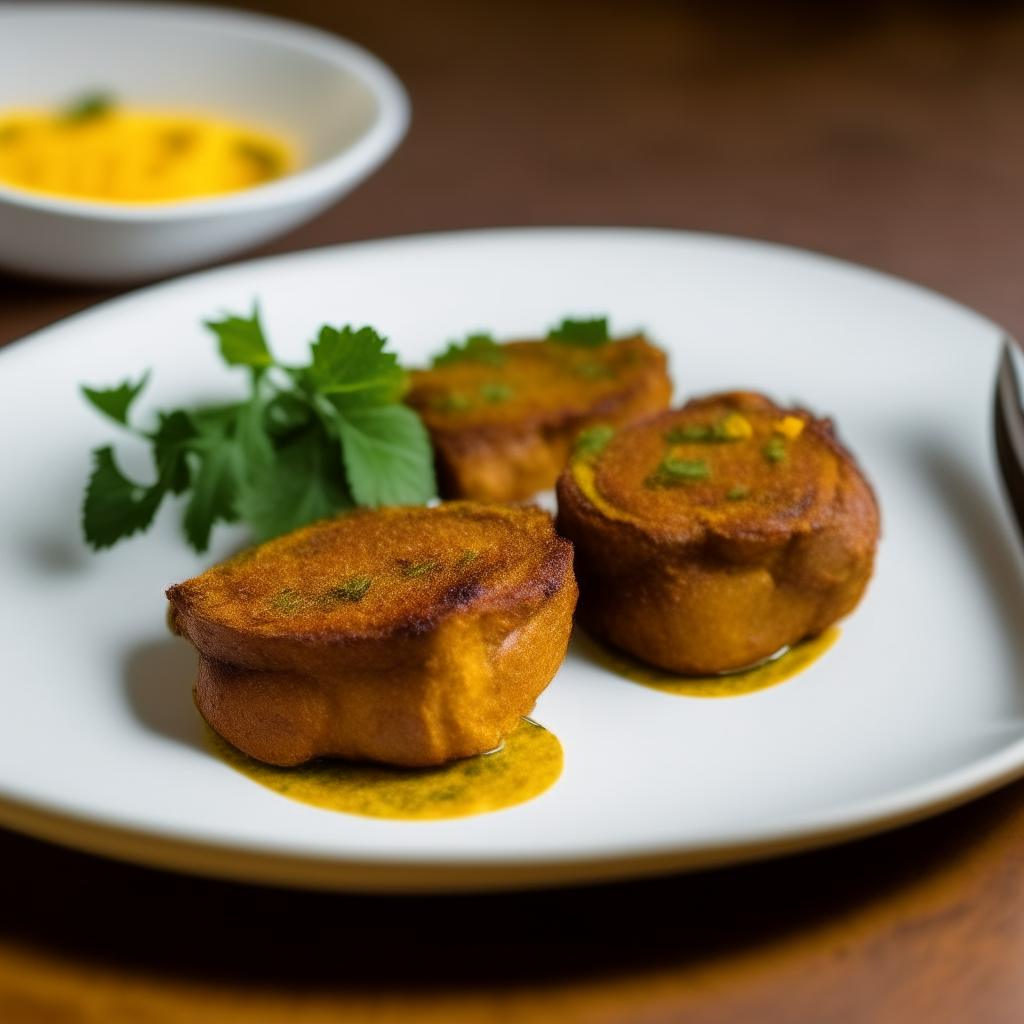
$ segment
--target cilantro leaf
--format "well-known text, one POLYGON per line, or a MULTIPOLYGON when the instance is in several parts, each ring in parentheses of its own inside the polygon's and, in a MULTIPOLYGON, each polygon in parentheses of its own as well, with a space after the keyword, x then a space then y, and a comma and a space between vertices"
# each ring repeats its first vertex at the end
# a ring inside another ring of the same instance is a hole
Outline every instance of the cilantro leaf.
POLYGON ((234 521, 239 517, 235 507, 236 485, 231 447, 223 444, 199 450, 199 467, 194 476, 191 497, 186 507, 183 519, 183 527, 187 540, 198 553, 207 550, 213 525, 218 521, 234 521))
POLYGON ((239 408, 235 421, 234 430, 236 469, 239 480, 248 475, 257 474, 261 472, 273 462, 275 455, 273 441, 267 429, 266 416, 266 406, 257 395, 239 408))
POLYGON ((282 438, 308 425, 316 415, 306 398, 289 391, 282 391, 272 397, 265 406, 265 429, 273 438, 282 438))
POLYGON ((418 416, 410 409, 400 404, 376 408, 356 410, 338 416, 337 423, 342 445, 346 475, 352 495, 359 505, 373 507, 384 505, 423 504, 437 494, 430 440, 418 416))
POLYGON ((197 417, 198 433, 187 448, 193 468, 192 477, 192 493, 185 510, 182 523, 187 540, 198 553, 207 550, 212 529, 217 520, 232 521, 239 517, 235 508, 237 461, 234 440, 229 436, 233 422, 230 418, 197 417))
POLYGON ((394 354, 382 352, 387 341, 368 326, 355 331, 347 325, 340 330, 325 325, 321 330, 317 341, 311 345, 312 364, 304 373, 317 392, 328 397, 337 408, 341 409, 381 405, 398 401, 405 387, 405 375, 394 354))
POLYGON ((191 474, 186 459, 187 443, 197 434, 188 414, 177 410, 169 415, 162 414, 159 429, 149 437, 153 444, 153 455, 157 476, 156 482, 149 486, 137 484, 123 475, 117 466, 112 448, 108 446, 94 451, 94 469, 87 488, 83 509, 83 526, 86 539, 96 550, 111 546, 122 538, 147 529, 167 491, 180 494, 190 486, 191 474))
POLYGON ((148 383, 149 371, 147 371, 135 385, 127 379, 115 388, 100 390, 82 386, 82 393, 91 404, 106 415, 123 425, 127 425, 128 412, 135 399, 148 383))
POLYGON ((563 319, 560 325, 548 331, 547 340, 565 344, 576 345, 586 347, 596 347, 609 341, 608 324, 607 317, 584 320, 563 319))
POLYGON ((492 367, 500 367, 504 365, 505 355, 501 348, 489 334, 480 333, 467 336, 465 343, 450 342, 444 352, 433 357, 431 365, 436 368, 468 361, 477 362, 492 367))
POLYGON ((213 526, 219 521, 232 522, 240 517, 237 505, 239 490, 247 480, 267 470, 275 458, 272 442, 264 427, 264 405, 257 394, 247 403, 197 411, 191 415, 198 432, 187 447, 193 470, 192 496, 184 512, 183 525, 187 540, 198 553, 207 549, 213 526))
POLYGON ((175 494, 183 493, 188 487, 190 480, 189 468, 185 458, 187 448, 186 443, 197 436, 197 430, 188 414, 180 409, 169 414, 160 414, 160 424, 158 430, 150 436, 153 443, 153 456, 159 479, 166 481, 166 486, 175 494))
POLYGON ((241 486, 236 505, 239 513, 251 527, 258 541, 266 540, 351 508, 352 501, 345 483, 338 444, 316 423, 276 451, 273 461, 241 486))
MULTIPOLYGON (((283 367, 273 361, 255 311, 251 319, 230 316, 207 324, 219 339, 221 353, 228 365, 244 365, 253 370, 249 400, 204 408, 159 413, 156 430, 140 434, 151 443, 156 479, 152 485, 139 485, 120 472, 111 447, 97 450, 83 508, 83 525, 87 540, 98 550, 149 526, 166 493, 188 494, 182 525, 187 541, 198 551, 205 551, 215 524, 243 518, 261 541, 353 507, 354 500, 363 505, 422 502, 435 495, 432 451, 427 434, 415 413, 399 403, 407 379, 395 355, 384 351, 385 340, 371 328, 323 328, 311 348, 311 363, 305 367, 283 367)), ((106 391, 83 389, 87 399, 102 412, 126 426, 131 403, 146 383, 146 377, 106 391)))
POLYGON ((123 475, 117 466, 112 447, 106 446, 93 451, 94 467, 86 490, 83 508, 83 524, 86 541, 96 550, 112 546, 119 540, 147 528, 151 523, 166 490, 159 481, 151 487, 142 487, 123 475))
POLYGON ((273 365, 274 361, 266 342, 259 319, 258 309, 254 309, 253 315, 247 319, 234 316, 229 316, 220 321, 206 321, 205 325, 218 336, 221 355, 229 365, 244 365, 260 371, 273 365))
POLYGON ((584 430, 577 437, 573 453, 573 459, 585 459, 599 455, 609 443, 615 432, 615 428, 606 424, 600 424, 584 430))

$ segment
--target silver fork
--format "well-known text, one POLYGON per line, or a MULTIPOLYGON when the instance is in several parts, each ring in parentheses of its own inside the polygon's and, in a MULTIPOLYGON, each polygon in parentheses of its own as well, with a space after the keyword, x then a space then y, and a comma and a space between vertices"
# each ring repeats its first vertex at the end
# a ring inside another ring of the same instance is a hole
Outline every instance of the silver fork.
POLYGON ((995 388, 994 429, 997 457, 1005 488, 1015 515, 1018 527, 1024 537, 1024 410, 1022 410, 1020 385, 1014 362, 1013 349, 1017 347, 1015 341, 1007 335, 1004 342, 995 388))

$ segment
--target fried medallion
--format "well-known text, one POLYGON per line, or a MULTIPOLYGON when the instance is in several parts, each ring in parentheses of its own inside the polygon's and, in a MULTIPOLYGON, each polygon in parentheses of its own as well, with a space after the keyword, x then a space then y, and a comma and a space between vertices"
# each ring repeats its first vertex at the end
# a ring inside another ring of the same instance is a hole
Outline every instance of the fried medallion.
POLYGON ((587 347, 550 340, 481 345, 450 363, 412 373, 412 387, 405 400, 422 418, 434 446, 440 489, 443 497, 503 502, 522 500, 552 486, 568 460, 579 431, 597 422, 622 425, 667 407, 673 389, 666 371, 666 354, 639 335, 587 347))
POLYGON ((556 535, 549 515, 534 507, 505 507, 456 502, 434 508, 406 507, 363 510, 314 524, 249 550, 167 591, 172 629, 189 640, 200 654, 194 701, 209 725, 237 748, 261 761, 290 767, 322 755, 408 766, 429 766, 495 749, 529 711, 564 659, 577 595, 570 544, 556 535))
POLYGON ((680 674, 702 675, 744 668, 828 627, 856 607, 871 576, 879 530, 879 512, 872 490, 850 454, 837 442, 830 423, 799 409, 782 409, 760 394, 734 393, 702 398, 614 433, 610 428, 597 428, 582 436, 574 460, 558 480, 558 532, 573 542, 580 595, 577 617, 586 630, 645 661, 680 674))

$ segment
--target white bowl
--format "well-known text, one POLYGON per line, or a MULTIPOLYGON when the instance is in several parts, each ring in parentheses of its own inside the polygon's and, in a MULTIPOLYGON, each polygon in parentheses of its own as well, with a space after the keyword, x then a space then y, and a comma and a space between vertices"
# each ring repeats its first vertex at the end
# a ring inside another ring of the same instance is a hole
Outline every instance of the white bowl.
POLYGON ((87 91, 102 90, 129 104, 165 106, 209 112, 264 128, 294 142, 304 162, 297 172, 265 185, 216 197, 161 204, 122 205, 48 197, 0 185, 0 266, 25 274, 86 283, 123 283, 152 279, 220 259, 266 241, 311 218, 367 177, 391 154, 408 129, 409 103, 401 83, 384 64, 356 45, 318 30, 250 13, 160 4, 33 3, 0 3, 0 109, 23 105, 59 107, 87 91))

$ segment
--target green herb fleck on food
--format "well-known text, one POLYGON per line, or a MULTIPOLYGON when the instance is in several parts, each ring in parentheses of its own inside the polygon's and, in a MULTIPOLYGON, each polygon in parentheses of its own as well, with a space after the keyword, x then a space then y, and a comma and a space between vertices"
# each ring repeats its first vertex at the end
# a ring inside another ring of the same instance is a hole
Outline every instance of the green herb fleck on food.
POLYGON ((764 447, 763 452, 766 459, 770 462, 776 464, 780 463, 786 459, 787 453, 785 442, 782 437, 776 436, 770 439, 764 447))
POLYGON ((274 610, 287 614, 295 614, 300 608, 301 604, 301 600, 298 594, 289 588, 286 588, 275 596, 272 602, 274 610))
POLYGON ((715 441, 721 439, 716 433, 714 425, 687 425, 670 429, 665 435, 665 440, 672 444, 685 443, 695 443, 715 441))
POLYGON ((109 114, 115 105, 115 101, 111 95, 103 92, 95 92, 82 95, 65 107, 60 117, 64 122, 72 124, 80 124, 109 114))
POLYGON ((746 498, 749 494, 749 488, 741 486, 737 486, 729 489, 726 495, 727 499, 731 501, 737 501, 746 498))
POLYGON ((702 425, 692 424, 674 428, 666 433, 665 438, 669 443, 716 443, 746 440, 752 436, 753 428, 749 421, 739 413, 732 412, 725 415, 715 423, 702 425))
POLYGON ((590 379, 613 379, 616 375, 613 368, 602 363, 596 362, 585 362, 578 365, 574 371, 577 375, 590 379))
POLYGON ((615 429, 609 425, 597 425, 581 432, 576 441, 573 454, 573 459, 591 458, 601 453, 614 435, 615 429))
POLYGON ((158 412, 156 430, 142 430, 129 424, 131 410, 148 377, 107 389, 82 388, 91 405, 152 447, 152 483, 140 484, 121 473, 111 445, 96 449, 83 507, 83 528, 87 542, 97 551, 149 527, 166 495, 188 495, 182 521, 187 542, 198 552, 205 551, 215 523, 244 520, 259 542, 357 506, 423 504, 436 495, 432 449, 426 432, 415 412, 400 403, 407 379, 395 355, 384 351, 386 341, 371 328, 323 327, 310 348, 310 362, 302 367, 277 363, 268 347, 257 312, 248 318, 232 316, 205 324, 217 336, 221 356, 228 365, 247 369, 251 392, 246 399, 221 405, 158 412))
POLYGON ((331 589, 329 594, 340 601, 357 602, 362 599, 371 587, 372 581, 369 576, 357 575, 348 580, 344 583, 331 589))
POLYGON ((402 572, 406 578, 419 578, 435 570, 440 566, 437 560, 428 560, 422 562, 409 564, 403 567, 402 572))
POLYGON ((431 365, 436 368, 459 364, 465 362, 474 362, 497 368, 505 364, 505 355, 501 348, 488 333, 476 333, 468 336, 464 343, 450 342, 444 352, 433 357, 431 365))
POLYGON ((676 486, 707 479, 710 475, 710 469, 708 463, 704 460, 685 460, 666 458, 647 482, 649 486, 676 486))
POLYGON ((498 383, 489 383, 481 386, 480 392, 484 400, 489 403, 494 404, 508 400, 514 393, 514 389, 510 386, 498 383))
POLYGON ((472 408, 473 402, 467 397, 461 393, 455 392, 437 399, 432 404, 435 409, 442 412, 462 412, 472 408))
POLYGON ((478 552, 468 549, 462 552, 457 562, 457 566, 463 566, 475 560, 478 556, 478 552))
POLYGON ((577 320, 569 318, 563 319, 559 325, 548 331, 547 340, 559 343, 589 347, 596 347, 605 343, 609 340, 607 316, 593 319, 577 320))

